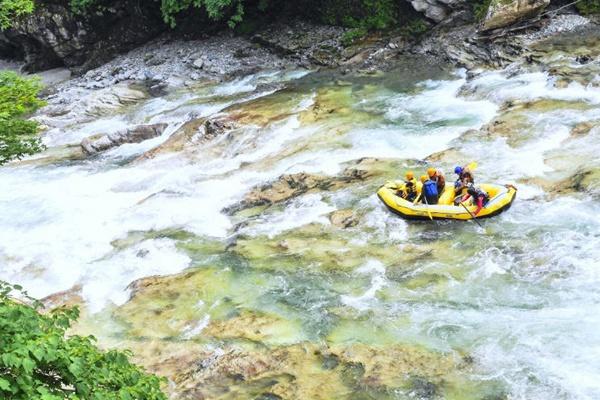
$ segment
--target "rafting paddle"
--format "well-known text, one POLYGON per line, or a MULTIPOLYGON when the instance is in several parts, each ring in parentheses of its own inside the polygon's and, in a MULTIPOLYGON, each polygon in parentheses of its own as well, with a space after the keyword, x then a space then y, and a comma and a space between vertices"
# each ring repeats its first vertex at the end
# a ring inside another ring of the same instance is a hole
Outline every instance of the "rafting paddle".
POLYGON ((478 224, 479 227, 483 229, 483 227, 479 222, 477 219, 476 215, 475 215, 467 208, 465 204, 461 201, 460 203, 464 208, 470 215, 474 221, 478 224))
POLYGON ((426 205, 426 208, 428 215, 431 221, 432 220, 433 222, 433 219, 430 211, 428 207, 429 206, 426 198, 423 194, 422 196, 424 201, 426 205))

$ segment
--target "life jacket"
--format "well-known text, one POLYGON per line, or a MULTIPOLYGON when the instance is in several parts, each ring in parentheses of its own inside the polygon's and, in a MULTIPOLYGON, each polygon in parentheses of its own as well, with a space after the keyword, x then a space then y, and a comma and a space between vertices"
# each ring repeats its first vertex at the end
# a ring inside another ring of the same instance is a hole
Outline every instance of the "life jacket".
POLYGON ((417 190, 417 181, 414 177, 413 179, 405 181, 405 191, 407 195, 410 195, 415 194, 416 196, 417 190))
POLYGON ((414 178, 410 180, 406 180, 405 183, 403 194, 403 198, 409 201, 413 201, 417 196, 417 180, 414 178))
POLYGON ((476 202, 479 197, 483 197, 483 204, 485 205, 489 200, 489 196, 486 192, 481 189, 472 185, 467 189, 467 193, 472 197, 474 202, 476 202))
POLYGON ((439 194, 436 182, 432 180, 428 180, 424 182, 422 190, 423 195, 429 200, 430 199, 436 199, 436 202, 439 194))

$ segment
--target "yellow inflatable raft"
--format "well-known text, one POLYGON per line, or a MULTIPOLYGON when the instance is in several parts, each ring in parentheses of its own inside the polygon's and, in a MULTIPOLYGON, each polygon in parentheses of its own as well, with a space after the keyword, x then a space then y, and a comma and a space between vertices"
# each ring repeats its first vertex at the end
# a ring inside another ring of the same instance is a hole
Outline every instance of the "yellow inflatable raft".
MULTIPOLYGON (((454 206, 454 189, 452 185, 447 185, 437 205, 428 205, 421 203, 414 204, 404 199, 399 195, 404 187, 404 183, 388 182, 378 190, 377 195, 386 206, 393 212, 407 219, 431 219, 444 219, 467 220, 473 219, 472 215, 476 211, 477 207, 469 200, 466 208, 471 212, 469 213, 462 205, 454 206)), ((506 210, 511 206, 516 196, 517 189, 512 185, 480 184, 479 187, 488 193, 489 197, 488 203, 484 206, 476 217, 478 219, 491 217, 497 215, 506 210)), ((420 193, 422 186, 421 182, 417 182, 417 191, 420 193)))

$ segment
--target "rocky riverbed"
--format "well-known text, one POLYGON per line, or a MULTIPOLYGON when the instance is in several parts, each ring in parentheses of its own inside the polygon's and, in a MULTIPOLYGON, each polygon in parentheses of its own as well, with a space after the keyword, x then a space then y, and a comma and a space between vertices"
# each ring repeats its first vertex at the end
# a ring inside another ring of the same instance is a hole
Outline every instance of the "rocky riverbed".
POLYGON ((600 114, 600 38, 597 23, 568 12, 536 28, 527 29, 496 41, 456 40, 475 26, 439 27, 418 43, 401 36, 375 37, 346 48, 340 45, 343 30, 302 24, 270 28, 282 34, 246 38, 223 35, 189 42, 162 37, 74 78, 59 70, 48 74, 47 105, 33 117, 42 123, 48 151, 0 169, 0 183, 12 189, 0 193, 0 278, 22 284, 50 306, 80 304, 84 315, 74 332, 98 336, 100 345, 133 349, 136 361, 169 380, 166 389, 173 398, 266 399, 329 398, 425 399, 598 398, 600 366, 591 349, 598 347, 598 258, 600 175, 597 157, 600 114), (384 181, 399 178, 407 168, 420 172, 432 164, 449 172, 459 162, 478 160, 477 180, 513 184, 519 188, 517 202, 508 213, 484 222, 485 232, 470 223, 408 223, 389 213, 373 194, 384 181))

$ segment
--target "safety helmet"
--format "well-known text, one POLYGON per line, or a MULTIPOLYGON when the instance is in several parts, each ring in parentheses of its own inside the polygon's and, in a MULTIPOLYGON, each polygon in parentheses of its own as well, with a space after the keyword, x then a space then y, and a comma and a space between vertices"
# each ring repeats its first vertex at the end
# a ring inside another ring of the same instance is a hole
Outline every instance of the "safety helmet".
POLYGON ((428 177, 426 175, 422 175, 420 178, 421 182, 424 183, 428 180, 428 177))
POLYGON ((435 168, 429 168, 427 171, 427 173, 429 177, 433 177, 436 173, 436 172, 435 168))
POLYGON ((463 171, 463 168, 460 166, 456 166, 454 170, 455 174, 456 174, 460 175, 463 171))
POLYGON ((406 177, 409 181, 410 180, 414 178, 414 175, 412 171, 408 171, 407 173, 406 171, 406 177))

